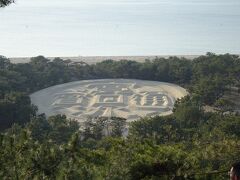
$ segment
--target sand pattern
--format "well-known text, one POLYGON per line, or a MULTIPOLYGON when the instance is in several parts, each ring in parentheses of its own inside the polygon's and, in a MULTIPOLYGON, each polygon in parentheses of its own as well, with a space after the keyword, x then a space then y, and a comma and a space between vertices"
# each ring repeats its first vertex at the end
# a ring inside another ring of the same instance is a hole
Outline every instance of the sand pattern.
POLYGON ((53 86, 34 93, 30 96, 33 104, 37 105, 40 113, 44 113, 48 116, 59 114, 64 114, 69 118, 77 120, 80 122, 84 122, 87 118, 94 117, 119 117, 126 118, 128 123, 129 122, 133 121, 145 116, 166 115, 171 114, 175 100, 188 94, 186 90, 174 84, 153 81, 149 81, 126 79, 103 79, 99 80, 95 80, 79 81, 53 86))

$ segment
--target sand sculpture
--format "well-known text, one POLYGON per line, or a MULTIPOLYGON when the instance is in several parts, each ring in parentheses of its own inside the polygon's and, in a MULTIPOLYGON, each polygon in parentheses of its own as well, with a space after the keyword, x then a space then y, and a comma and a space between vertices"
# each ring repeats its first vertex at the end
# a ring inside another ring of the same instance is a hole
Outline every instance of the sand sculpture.
POLYGON ((100 80, 90 80, 73 82, 50 87, 34 93, 30 96, 33 104, 37 105, 40 113, 44 113, 48 116, 59 114, 65 114, 68 118, 75 119, 81 122, 85 121, 88 117, 122 117, 127 119, 127 122, 133 121, 145 116, 164 115, 172 113, 172 110, 175 100, 188 94, 186 90, 174 84, 153 81, 149 81, 126 79, 102 79, 100 80))

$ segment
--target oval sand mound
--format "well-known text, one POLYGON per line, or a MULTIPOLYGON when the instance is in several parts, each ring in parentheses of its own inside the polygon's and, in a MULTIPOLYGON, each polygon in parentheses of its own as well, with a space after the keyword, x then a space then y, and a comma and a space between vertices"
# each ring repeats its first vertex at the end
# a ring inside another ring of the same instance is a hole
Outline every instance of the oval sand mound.
POLYGON ((33 104, 37 105, 40 113, 44 113, 48 116, 59 114, 64 114, 69 118, 75 119, 82 122, 89 117, 96 117, 100 116, 107 117, 121 117, 126 118, 128 122, 145 116, 164 115, 172 113, 173 106, 176 99, 181 98, 187 94, 186 90, 181 87, 174 84, 153 81, 149 81, 126 79, 103 79, 99 80, 90 80, 73 82, 50 87, 34 93, 30 96, 33 104))

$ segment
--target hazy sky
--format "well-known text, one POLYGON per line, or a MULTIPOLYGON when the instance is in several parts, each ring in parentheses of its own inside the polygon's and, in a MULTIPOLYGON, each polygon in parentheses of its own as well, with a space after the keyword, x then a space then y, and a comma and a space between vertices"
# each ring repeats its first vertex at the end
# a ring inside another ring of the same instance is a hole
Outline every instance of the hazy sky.
POLYGON ((31 56, 43 55, 48 56, 108 55, 151 55, 204 54, 209 51, 217 53, 240 53, 240 0, 131 0, 28 0, 17 0, 17 3, 0 10, 0 54, 8 57, 31 56))

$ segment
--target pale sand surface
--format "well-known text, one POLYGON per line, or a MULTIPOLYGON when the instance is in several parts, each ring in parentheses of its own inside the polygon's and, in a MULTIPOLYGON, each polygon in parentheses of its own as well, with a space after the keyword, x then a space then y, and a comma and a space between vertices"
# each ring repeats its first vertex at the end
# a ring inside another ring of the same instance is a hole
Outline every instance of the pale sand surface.
POLYGON ((45 113, 47 116, 59 114, 64 114, 69 118, 78 120, 80 122, 84 122, 89 117, 122 117, 127 119, 127 123, 146 116, 165 115, 171 114, 176 99, 181 98, 187 94, 187 91, 178 85, 168 83, 152 81, 148 81, 128 79, 101 79, 99 80, 89 80, 72 82, 50 87, 31 94, 32 103, 38 106, 39 113, 45 113))
MULTIPOLYGON (((156 58, 156 57, 163 58, 167 58, 173 56, 175 56, 181 58, 186 58, 191 60, 200 56, 201 55, 157 55, 155 56, 87 56, 69 57, 59 57, 62 58, 64 60, 70 59, 71 60, 74 62, 85 62, 89 64, 94 64, 105 60, 109 60, 109 59, 117 61, 122 60, 133 60, 139 62, 143 62, 147 59, 152 60, 156 58)), ((13 58, 9 58, 12 63, 26 63, 30 61, 30 57, 11 57, 13 58)), ((56 57, 47 57, 52 60, 56 57)))

